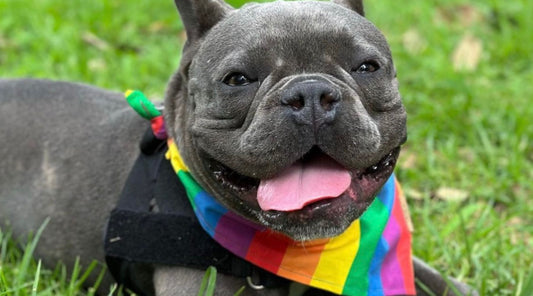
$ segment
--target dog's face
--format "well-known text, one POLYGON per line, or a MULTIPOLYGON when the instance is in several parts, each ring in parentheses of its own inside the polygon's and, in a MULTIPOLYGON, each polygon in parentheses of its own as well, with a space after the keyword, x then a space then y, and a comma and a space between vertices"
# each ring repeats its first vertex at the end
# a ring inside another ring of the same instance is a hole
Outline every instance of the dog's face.
POLYGON ((406 140, 406 114, 399 94, 395 71, 388 46, 382 34, 367 20, 351 8, 361 7, 358 1, 334 3, 324 2, 279 2, 246 6, 236 11, 217 1, 178 1, 177 4, 187 29, 188 39, 180 69, 170 83, 166 99, 166 119, 170 135, 176 140, 183 158, 198 182, 225 205, 245 217, 300 240, 328 237, 340 234, 363 213, 392 172, 402 143, 406 140))

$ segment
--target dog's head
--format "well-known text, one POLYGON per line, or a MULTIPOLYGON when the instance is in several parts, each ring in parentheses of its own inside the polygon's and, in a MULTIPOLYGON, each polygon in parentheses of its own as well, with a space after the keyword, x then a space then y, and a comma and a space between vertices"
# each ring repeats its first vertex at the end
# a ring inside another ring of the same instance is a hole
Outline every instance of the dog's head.
POLYGON ((224 205, 245 217, 300 240, 328 237, 339 234, 364 212, 393 170, 401 144, 406 140, 406 116, 398 89, 395 70, 386 39, 364 16, 361 1, 340 0, 331 2, 277 2, 262 4, 248 4, 237 11, 220 0, 175 0, 189 38, 185 45, 180 68, 171 79, 165 101, 167 129, 171 137, 176 141, 185 162, 198 182, 224 205))

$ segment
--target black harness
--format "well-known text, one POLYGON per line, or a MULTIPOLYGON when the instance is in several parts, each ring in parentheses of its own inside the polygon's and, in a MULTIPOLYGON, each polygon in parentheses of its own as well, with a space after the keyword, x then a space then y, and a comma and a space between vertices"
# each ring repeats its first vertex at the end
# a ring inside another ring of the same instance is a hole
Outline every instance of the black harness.
POLYGON ((153 295, 153 287, 146 288, 135 279, 135 266, 139 264, 177 266, 206 270, 210 266, 214 266, 218 272, 239 277, 259 277, 259 285, 266 287, 281 287, 289 281, 257 267, 224 249, 202 229, 191 207, 184 188, 169 162, 164 155, 167 150, 166 141, 155 138, 150 128, 143 136, 140 146, 141 152, 130 173, 117 205, 111 213, 106 230, 104 246, 108 268, 117 282, 139 295, 153 295))

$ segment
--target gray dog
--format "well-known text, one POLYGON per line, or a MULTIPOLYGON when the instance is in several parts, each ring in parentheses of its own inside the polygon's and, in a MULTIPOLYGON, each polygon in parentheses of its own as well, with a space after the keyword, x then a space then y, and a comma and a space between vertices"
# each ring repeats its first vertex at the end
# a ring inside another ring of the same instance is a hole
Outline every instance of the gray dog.
MULTIPOLYGON (((164 116, 167 134, 175 143, 194 180, 221 204, 249 222, 300 242, 339 236, 364 213, 391 175, 401 145, 406 139, 406 114, 399 94, 396 73, 386 41, 380 32, 364 18, 361 0, 339 0, 330 2, 280 2, 250 5, 236 11, 219 0, 175 0, 188 36, 179 69, 170 79, 164 103, 164 116), (336 185, 322 185, 320 193, 302 193, 304 185, 312 189, 320 178, 324 180, 342 180, 336 185), (280 188, 296 183, 283 178, 297 174, 302 188, 280 188), (292 198, 278 194, 296 190, 292 198), (302 181, 304 172, 312 180, 302 181), (329 170, 314 168, 321 165, 329 170)), ((0 223, 8 222, 15 235, 22 236, 37 229, 48 216, 50 220, 35 253, 49 267, 61 261, 71 267, 77 256, 85 267, 93 260, 105 261, 102 237, 111 212, 116 205, 137 156, 139 142, 148 125, 126 103, 121 94, 79 84, 22 79, 0 81, 0 124, 2 128, 0 152, 0 223)), ((196 295, 205 270, 189 264, 154 264, 131 262, 119 281, 146 295, 196 295)), ((467 286, 441 277, 439 273, 414 258, 415 276, 426 289, 416 288, 419 296, 431 291, 438 295, 452 295, 472 292, 467 286)), ((290 294, 324 295, 328 292, 312 288, 299 290, 289 281, 266 288, 252 276, 252 280, 244 291, 244 295, 286 295, 290 294)), ((247 283, 245 279, 230 273, 217 276, 217 292, 221 295, 231 295, 247 283)), ((107 274, 101 292, 114 282, 107 274)))

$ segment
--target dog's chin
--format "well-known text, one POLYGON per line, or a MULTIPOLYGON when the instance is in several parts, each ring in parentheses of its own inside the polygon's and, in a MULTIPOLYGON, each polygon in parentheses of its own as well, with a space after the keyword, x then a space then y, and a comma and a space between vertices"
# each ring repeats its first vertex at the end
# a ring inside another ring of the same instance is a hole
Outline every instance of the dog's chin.
MULTIPOLYGON (((325 198, 308 204, 297 210, 287 211, 270 210, 266 211, 261 210, 257 201, 257 194, 260 180, 255 178, 242 175, 214 159, 207 158, 204 163, 215 182, 214 190, 222 194, 224 203, 238 213, 271 229, 285 234, 295 240, 301 241, 331 237, 339 235, 350 226, 352 222, 359 218, 372 202, 379 191, 392 173, 399 154, 400 149, 398 146, 385 155, 376 163, 364 169, 349 170, 351 177, 351 182, 347 190, 337 197, 325 198)), ((313 150, 314 154, 323 152, 313 150)))

